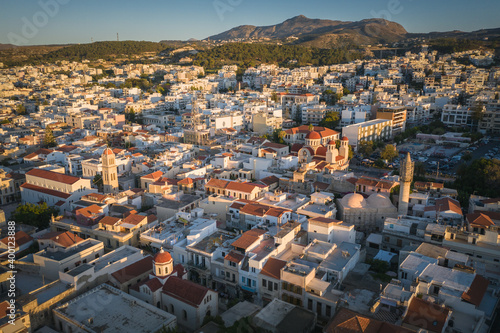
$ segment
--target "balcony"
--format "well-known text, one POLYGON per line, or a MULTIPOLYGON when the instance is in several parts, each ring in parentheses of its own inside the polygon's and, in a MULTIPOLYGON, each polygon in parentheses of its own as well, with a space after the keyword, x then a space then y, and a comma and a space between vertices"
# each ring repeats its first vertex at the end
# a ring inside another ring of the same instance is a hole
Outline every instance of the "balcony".
POLYGON ((207 266, 206 265, 202 263, 197 263, 199 264, 194 263, 194 261, 188 261, 188 267, 189 267, 201 270, 206 270, 207 268, 207 266))

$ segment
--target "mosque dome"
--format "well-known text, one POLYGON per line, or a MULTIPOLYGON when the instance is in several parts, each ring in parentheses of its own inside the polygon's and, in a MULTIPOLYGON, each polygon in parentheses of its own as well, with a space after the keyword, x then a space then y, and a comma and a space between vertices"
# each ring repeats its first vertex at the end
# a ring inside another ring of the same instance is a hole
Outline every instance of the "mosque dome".
POLYGON ((346 208, 365 208, 366 206, 366 202, 364 198, 361 194, 357 193, 350 193, 342 198, 341 201, 342 205, 346 208))
POLYGON ((385 208, 392 207, 393 205, 388 196, 385 195, 380 193, 374 193, 369 196, 366 200, 366 201, 371 207, 376 208, 385 208))

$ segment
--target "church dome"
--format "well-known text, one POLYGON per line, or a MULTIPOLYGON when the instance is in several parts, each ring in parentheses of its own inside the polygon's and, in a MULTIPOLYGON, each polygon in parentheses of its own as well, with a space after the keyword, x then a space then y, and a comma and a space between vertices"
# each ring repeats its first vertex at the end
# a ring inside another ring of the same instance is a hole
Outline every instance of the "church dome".
POLYGON ((312 131, 307 134, 306 139, 311 139, 315 140, 317 139, 321 139, 321 137, 319 133, 315 131, 312 131))
POLYGON ((374 208, 385 208, 392 207, 393 205, 388 196, 384 195, 380 193, 374 193, 369 196, 366 200, 369 205, 374 208))
POLYGON ((172 259, 171 255, 167 252, 166 252, 162 249, 157 253, 154 258, 154 262, 157 264, 167 263, 171 261, 172 259))
POLYGON ((335 140, 331 140, 328 144, 329 145, 336 145, 336 141, 335 140))
POLYGON ((365 208, 366 206, 366 202, 364 198, 361 194, 357 193, 350 193, 342 198, 341 202, 344 207, 347 208, 365 208))
POLYGON ((349 140, 346 136, 342 137, 341 141, 342 140, 343 141, 349 141, 349 140))
POLYGON ((106 148, 103 153, 103 155, 112 155, 114 154, 112 150, 110 148, 106 148))

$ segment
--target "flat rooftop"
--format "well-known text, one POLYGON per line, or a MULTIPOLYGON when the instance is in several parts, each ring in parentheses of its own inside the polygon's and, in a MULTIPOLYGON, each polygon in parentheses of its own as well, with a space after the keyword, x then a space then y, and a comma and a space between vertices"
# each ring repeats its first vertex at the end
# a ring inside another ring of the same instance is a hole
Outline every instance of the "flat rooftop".
POLYGON ((177 320, 175 316, 157 308, 106 284, 103 284, 55 309, 56 313, 59 313, 73 321, 82 325, 93 332, 122 332, 145 333, 154 332, 162 328, 163 324, 167 327, 172 324, 174 327, 177 320))
POLYGON ((330 211, 334 211, 336 209, 328 206, 315 204, 310 204, 304 207, 300 209, 307 212, 309 212, 319 214, 325 214, 330 211))
POLYGON ((58 261, 62 261, 63 260, 79 253, 96 245, 91 242, 86 242, 78 246, 67 251, 61 250, 63 249, 59 249, 56 251, 50 251, 49 248, 45 249, 41 253, 37 253, 39 256, 51 259, 58 261))
POLYGON ((111 252, 106 254, 99 258, 91 262, 90 264, 94 265, 95 273, 110 264, 116 262, 133 255, 134 254, 141 251, 141 250, 134 247, 127 246, 123 246, 111 252))

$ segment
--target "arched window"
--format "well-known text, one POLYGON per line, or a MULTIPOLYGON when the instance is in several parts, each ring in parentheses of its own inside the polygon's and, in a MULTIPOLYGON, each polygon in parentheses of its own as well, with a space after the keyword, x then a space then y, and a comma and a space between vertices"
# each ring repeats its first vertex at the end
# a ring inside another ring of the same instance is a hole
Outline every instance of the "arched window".
POLYGON ((186 310, 183 310, 183 319, 186 320, 187 320, 187 314, 186 310))

